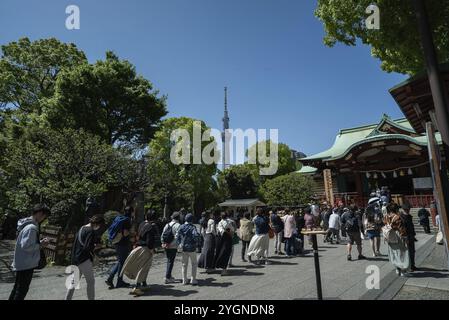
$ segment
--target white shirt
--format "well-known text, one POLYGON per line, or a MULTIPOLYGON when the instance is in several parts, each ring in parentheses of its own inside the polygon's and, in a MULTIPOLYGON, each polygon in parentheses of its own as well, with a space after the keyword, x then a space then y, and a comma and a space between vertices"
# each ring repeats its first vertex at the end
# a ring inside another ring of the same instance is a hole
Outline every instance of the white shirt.
POLYGON ((340 216, 336 213, 332 213, 329 219, 329 228, 331 228, 339 230, 340 228, 340 216))
POLYGON ((207 227, 205 231, 205 234, 211 234, 216 235, 217 233, 215 221, 213 219, 209 219, 207 225, 207 227))
POLYGON ((232 234, 235 230, 233 221, 231 219, 227 219, 225 220, 221 220, 218 224, 217 230, 218 228, 218 233, 221 235, 229 228, 231 231, 232 234))

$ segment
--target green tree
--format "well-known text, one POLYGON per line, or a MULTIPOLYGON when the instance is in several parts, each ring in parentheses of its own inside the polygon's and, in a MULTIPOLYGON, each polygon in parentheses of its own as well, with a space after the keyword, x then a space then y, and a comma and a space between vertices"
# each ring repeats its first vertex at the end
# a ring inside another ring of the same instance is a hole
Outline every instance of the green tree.
POLYGON ((219 157, 218 153, 207 147, 213 147, 217 144, 211 136, 200 143, 198 151, 195 147, 193 139, 194 122, 201 123, 201 134, 203 134, 209 129, 204 122, 190 118, 184 117, 178 118, 171 118, 164 120, 159 131, 155 135, 149 146, 148 163, 148 172, 150 179, 150 183, 148 188, 147 197, 151 206, 160 210, 163 208, 165 197, 167 195, 171 210, 180 208, 181 206, 191 208, 195 213, 205 208, 200 208, 200 203, 208 203, 203 197, 209 193, 213 184, 213 177, 216 172, 216 167, 215 163, 208 164, 201 159, 200 164, 194 164, 193 157, 194 152, 202 153, 210 150, 210 155, 214 157, 219 157), (172 133, 178 129, 185 129, 188 135, 189 164, 174 164, 170 156, 175 147, 175 142, 171 140, 172 133))
POLYGON ((121 60, 111 52, 107 52, 105 61, 98 61, 94 64, 84 64, 63 72, 57 79, 54 98, 48 100, 45 107, 49 123, 55 128, 82 128, 101 137, 107 142, 111 144, 126 142, 142 145, 146 145, 152 137, 157 129, 161 118, 167 114, 166 107, 166 96, 158 97, 159 92, 153 89, 153 85, 147 80, 137 74, 134 66, 127 61, 121 60))
MULTIPOLYGON (((418 29, 418 24, 411 1, 383 0, 378 0, 374 2, 380 8, 380 30, 370 30, 366 28, 365 19, 369 16, 365 12, 366 8, 374 1, 366 0, 351 1, 345 0, 318 0, 318 5, 315 14, 324 24, 326 34, 324 41, 326 45, 333 46, 338 42, 353 46, 357 44, 357 39, 371 46, 373 56, 379 58, 382 62, 381 66, 384 71, 395 72, 412 75, 424 70, 425 65, 418 29)), ((426 4, 434 35, 435 46, 441 63, 449 61, 449 8, 449 0, 427 0, 426 4)))
POLYGON ((20 115, 28 115, 33 114, 40 115, 42 112, 42 101, 53 96, 56 80, 61 70, 72 68, 81 64, 86 64, 87 60, 84 53, 78 49, 74 44, 66 44, 61 42, 54 38, 39 40, 32 42, 27 38, 23 38, 18 41, 10 43, 1 47, 2 51, 2 55, 0 59, 0 109, 13 107, 20 111, 20 115))
POLYGON ((258 195, 259 177, 256 168, 248 164, 242 164, 240 165, 234 165, 227 168, 218 175, 218 182, 220 190, 222 190, 221 194, 223 198, 241 199, 256 198, 258 195))
POLYGON ((300 169, 298 162, 294 158, 292 154, 292 150, 286 144, 282 143, 275 143, 270 140, 266 140, 258 143, 250 147, 247 151, 248 163, 256 163, 255 166, 259 173, 261 168, 268 168, 269 164, 261 163, 261 160, 259 156, 259 151, 265 150, 264 154, 265 153, 269 158, 275 148, 273 147, 277 147, 278 156, 277 159, 278 163, 278 167, 276 173, 272 175, 261 175, 261 180, 271 179, 283 175, 296 171, 300 169), (256 162, 254 156, 256 156, 257 161, 256 162), (259 150, 262 146, 263 148, 259 150))
POLYGON ((271 206, 296 206, 306 204, 312 195, 313 185, 313 181, 310 177, 295 173, 292 173, 280 176, 266 181, 262 187, 261 192, 266 203, 271 206))
POLYGON ((52 223, 71 229, 83 222, 83 216, 85 200, 89 195, 96 196, 102 195, 110 186, 119 184, 118 178, 124 162, 116 159, 123 157, 118 150, 104 143, 97 137, 82 130, 66 129, 61 131, 39 128, 32 128, 18 140, 8 145, 6 158, 7 162, 3 172, 7 188, 8 208, 20 213, 26 213, 31 206, 38 202, 44 202, 55 208, 56 214, 52 215, 52 223))

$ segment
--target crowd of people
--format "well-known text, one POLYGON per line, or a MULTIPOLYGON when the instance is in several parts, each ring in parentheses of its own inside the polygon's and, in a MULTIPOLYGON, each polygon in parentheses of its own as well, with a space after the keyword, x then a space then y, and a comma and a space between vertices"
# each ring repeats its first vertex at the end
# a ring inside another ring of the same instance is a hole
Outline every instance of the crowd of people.
MULTIPOLYGON (((197 285, 198 267, 209 274, 221 270, 222 277, 228 275, 228 270, 233 267, 234 246, 241 242, 241 260, 259 265, 269 265, 270 238, 274 244, 273 254, 292 257, 305 255, 305 240, 311 245, 311 238, 304 239, 303 230, 326 230, 323 241, 332 244, 347 243, 347 261, 352 261, 352 248, 356 246, 358 260, 364 260, 362 239, 369 239, 373 257, 381 256, 381 238, 386 245, 390 262, 394 265, 398 274, 403 276, 417 270, 415 263, 415 232, 409 206, 405 205, 401 207, 385 196, 373 193, 365 208, 358 208, 355 204, 331 206, 325 203, 321 205, 314 203, 308 206, 291 208, 258 208, 254 216, 249 212, 204 212, 198 222, 199 228, 194 223, 194 216, 183 209, 171 215, 171 220, 161 225, 152 209, 146 213, 143 221, 134 232, 132 221, 134 209, 128 205, 107 227, 103 215, 96 214, 90 217, 88 223, 81 227, 76 235, 70 262, 79 268, 79 274, 72 274, 72 285, 67 288, 66 299, 71 300, 80 276, 85 276, 88 299, 95 300, 95 285, 94 268, 98 250, 102 248, 101 239, 103 233, 107 231, 109 243, 114 247, 117 259, 111 269, 105 282, 109 288, 129 288, 134 296, 142 296, 149 288, 146 281, 151 267, 156 248, 164 248, 166 259, 165 284, 181 283, 185 285, 197 285), (177 255, 181 256, 181 279, 175 280, 173 272, 177 255), (126 283, 124 276, 135 284, 126 283)), ((49 240, 39 238, 39 226, 52 212, 44 205, 36 205, 31 217, 18 221, 18 236, 14 256, 13 267, 16 272, 16 281, 10 296, 10 300, 23 300, 27 294, 34 272, 42 262, 42 248, 49 240)), ((429 217, 421 210, 419 216, 429 217)))

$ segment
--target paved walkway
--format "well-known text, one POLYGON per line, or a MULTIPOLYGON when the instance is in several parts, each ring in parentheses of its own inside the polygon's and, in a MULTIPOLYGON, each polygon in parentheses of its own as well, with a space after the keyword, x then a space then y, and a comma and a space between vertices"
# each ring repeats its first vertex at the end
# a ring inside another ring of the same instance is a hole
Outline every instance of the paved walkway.
POLYGON ((446 253, 443 245, 432 244, 428 250, 428 255, 420 266, 420 271, 414 273, 405 283, 394 299, 401 300, 449 300, 449 274, 447 261, 448 261, 446 253))
MULTIPOLYGON (((235 267, 231 268, 229 276, 221 276, 219 272, 212 274, 198 273, 199 286, 182 285, 178 283, 167 285, 163 284, 163 280, 165 268, 165 257, 161 254, 156 256, 147 281, 151 287, 147 295, 137 299, 177 299, 188 300, 205 299, 222 300, 241 299, 316 299, 316 287, 313 255, 311 251, 305 257, 287 258, 283 256, 271 256, 272 265, 256 266, 240 261, 240 244, 234 249, 234 261, 235 267)), ((320 236, 319 241, 321 271, 323 287, 323 295, 325 299, 374 299, 385 298, 390 294, 392 299, 403 285, 397 288, 389 286, 396 278, 390 278, 395 269, 388 261, 388 256, 372 258, 360 261, 355 260, 350 262, 346 260, 346 245, 336 245, 324 244, 320 236), (366 270, 369 265, 375 265, 379 267, 381 279, 381 290, 368 290, 365 284, 367 276, 366 270)), ((38 272, 33 280, 27 299, 39 299, 62 300, 65 295, 65 281, 64 268, 58 267, 51 267, 38 272)), ((130 289, 120 289, 108 290, 104 282, 108 266, 104 265, 96 270, 96 299, 136 299, 128 294, 130 289)), ((418 260, 421 250, 433 243, 433 236, 419 233, 417 246, 418 250, 418 260)), ((0 299, 7 299, 13 284, 3 282, 0 286, 0 299)), ((81 289, 75 293, 74 299, 86 299, 84 278, 81 282, 81 289)), ((179 279, 181 272, 181 263, 178 255, 173 275, 179 279)), ((364 253, 367 257, 371 256, 369 242, 364 240, 364 253)), ((381 253, 386 254, 386 246, 382 245, 381 253)), ((273 253, 273 242, 270 242, 270 252, 273 253)), ((353 257, 357 256, 354 250, 353 257)), ((306 245, 306 249, 312 249, 306 245)))

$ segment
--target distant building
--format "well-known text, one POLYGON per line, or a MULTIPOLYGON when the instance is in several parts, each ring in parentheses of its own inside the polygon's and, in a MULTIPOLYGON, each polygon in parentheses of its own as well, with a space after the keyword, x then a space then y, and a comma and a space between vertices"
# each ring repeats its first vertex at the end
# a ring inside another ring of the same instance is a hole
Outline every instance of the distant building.
MULTIPOLYGON (((335 202, 352 202, 362 207, 366 206, 370 193, 387 186, 393 199, 400 204, 407 201, 416 208, 422 205, 429 206, 433 198, 433 194, 426 136, 415 132, 407 119, 400 119, 394 120, 385 114, 377 124, 363 126, 341 130, 337 136, 334 144, 330 149, 298 160, 304 165, 299 172, 313 176, 316 183, 315 193, 322 201, 335 202)), ((437 133, 437 141, 441 144, 441 136, 437 133)))

